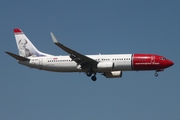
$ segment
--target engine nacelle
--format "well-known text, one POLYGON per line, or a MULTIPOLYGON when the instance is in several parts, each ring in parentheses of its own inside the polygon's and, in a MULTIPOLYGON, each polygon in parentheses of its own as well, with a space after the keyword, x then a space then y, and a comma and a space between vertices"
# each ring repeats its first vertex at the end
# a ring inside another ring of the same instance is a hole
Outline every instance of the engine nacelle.
POLYGON ((108 70, 112 70, 114 67, 114 63, 112 62, 107 61, 103 62, 99 62, 97 66, 98 71, 99 70, 103 70, 107 69, 108 70))
POLYGON ((110 72, 105 72, 103 75, 107 78, 117 78, 122 77, 122 71, 112 71, 110 72))

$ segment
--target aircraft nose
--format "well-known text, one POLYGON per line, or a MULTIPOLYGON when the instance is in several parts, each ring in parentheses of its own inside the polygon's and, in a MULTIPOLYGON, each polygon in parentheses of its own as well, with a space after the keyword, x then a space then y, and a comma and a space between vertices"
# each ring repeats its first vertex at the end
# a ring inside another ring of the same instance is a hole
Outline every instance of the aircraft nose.
POLYGON ((167 61, 168 67, 169 67, 173 65, 175 65, 173 64, 175 63, 170 60, 167 61))

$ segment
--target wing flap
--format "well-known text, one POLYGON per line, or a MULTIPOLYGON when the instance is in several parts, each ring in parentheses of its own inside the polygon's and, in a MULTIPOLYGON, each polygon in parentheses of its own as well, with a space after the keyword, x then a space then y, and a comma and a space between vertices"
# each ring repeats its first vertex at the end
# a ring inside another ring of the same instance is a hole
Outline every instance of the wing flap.
POLYGON ((10 52, 6 51, 5 53, 6 53, 17 60, 22 61, 26 61, 30 60, 30 59, 20 56, 10 52))

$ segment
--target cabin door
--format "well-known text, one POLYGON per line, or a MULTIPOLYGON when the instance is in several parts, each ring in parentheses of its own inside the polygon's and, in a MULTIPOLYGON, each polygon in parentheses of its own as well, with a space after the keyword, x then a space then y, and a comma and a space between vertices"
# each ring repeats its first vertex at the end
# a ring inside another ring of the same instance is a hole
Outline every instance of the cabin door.
POLYGON ((154 64, 155 62, 155 56, 151 56, 151 63, 154 64))
POLYGON ((43 59, 41 57, 39 60, 39 65, 42 66, 43 64, 43 59))

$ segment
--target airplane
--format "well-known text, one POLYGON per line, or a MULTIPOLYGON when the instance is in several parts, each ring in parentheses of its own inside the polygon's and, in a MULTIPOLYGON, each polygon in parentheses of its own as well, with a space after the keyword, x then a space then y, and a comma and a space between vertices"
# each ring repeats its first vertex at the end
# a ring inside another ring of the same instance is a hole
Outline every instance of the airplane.
POLYGON ((41 70, 51 71, 56 72, 83 72, 89 77, 91 77, 92 81, 96 81, 97 79, 96 74, 99 73, 103 75, 107 78, 118 78, 122 77, 122 72, 125 71, 145 71, 154 70, 156 78, 158 75, 157 71, 158 72, 163 71, 174 64, 172 61, 167 59, 163 56, 155 54, 108 54, 88 55, 84 55, 60 43, 56 38, 52 32, 50 34, 55 45, 56 45, 63 50, 69 54, 69 55, 56 56, 49 54, 41 52, 36 48, 23 32, 20 28, 15 28, 14 31, 15 38, 17 46, 19 53, 19 55, 7 51, 4 53, 6 53, 17 60, 19 64, 21 64, 27 66, 31 68, 35 68, 41 70))

